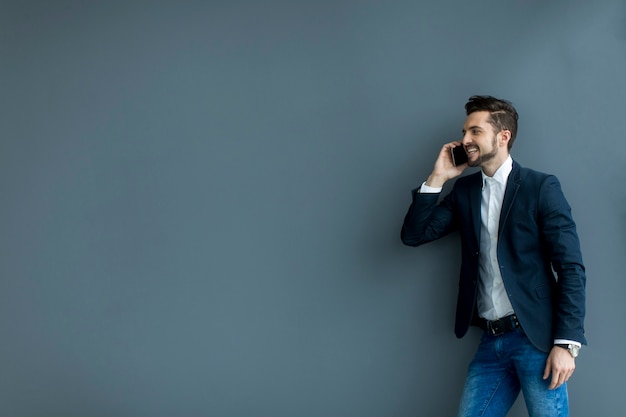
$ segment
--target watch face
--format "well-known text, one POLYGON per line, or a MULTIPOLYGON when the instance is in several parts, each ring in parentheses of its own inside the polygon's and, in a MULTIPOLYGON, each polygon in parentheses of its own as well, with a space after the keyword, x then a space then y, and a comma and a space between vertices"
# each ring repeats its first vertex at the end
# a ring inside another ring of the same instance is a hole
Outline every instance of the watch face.
POLYGON ((575 358, 578 356, 579 351, 579 347, 575 345, 571 345, 571 343, 568 347, 568 349, 572 356, 575 358))

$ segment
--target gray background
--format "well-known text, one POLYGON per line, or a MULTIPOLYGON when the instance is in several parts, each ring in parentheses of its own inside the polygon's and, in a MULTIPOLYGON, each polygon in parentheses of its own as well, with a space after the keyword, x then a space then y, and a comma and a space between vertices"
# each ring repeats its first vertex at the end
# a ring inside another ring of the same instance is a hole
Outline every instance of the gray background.
MULTIPOLYGON (((142 2, 0 1, 0 417, 199 416, 397 417, 454 415, 466 368, 477 343, 477 330, 460 341, 452 335, 459 243, 453 236, 417 249, 402 246, 398 232, 413 188, 427 177, 441 144, 460 137, 465 100, 472 94, 491 94, 512 100, 520 112, 520 132, 512 154, 521 164, 558 175, 572 206, 588 271, 588 340, 570 384, 572 416, 623 417, 626 412, 624 272, 626 218, 624 110, 626 91, 626 5, 624 1, 457 0, 442 2, 331 1, 215 1, 142 2)), ((510 416, 526 415, 519 400, 510 416)))

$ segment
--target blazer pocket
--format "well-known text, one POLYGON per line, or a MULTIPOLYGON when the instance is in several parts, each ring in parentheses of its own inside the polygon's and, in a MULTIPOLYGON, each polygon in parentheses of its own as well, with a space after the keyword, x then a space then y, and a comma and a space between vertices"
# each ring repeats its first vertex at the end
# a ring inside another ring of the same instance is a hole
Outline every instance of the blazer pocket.
POLYGON ((552 289, 550 285, 542 285, 535 288, 535 291, 537 295, 540 299, 550 298, 552 294, 552 289))

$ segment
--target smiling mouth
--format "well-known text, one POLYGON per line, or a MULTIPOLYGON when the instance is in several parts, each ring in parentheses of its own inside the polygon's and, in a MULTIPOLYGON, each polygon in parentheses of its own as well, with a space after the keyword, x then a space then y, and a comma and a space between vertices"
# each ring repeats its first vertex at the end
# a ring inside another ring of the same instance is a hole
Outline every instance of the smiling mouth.
POLYGON ((478 147, 474 146, 469 146, 465 148, 467 154, 470 155, 471 155, 478 152, 479 151, 478 147))

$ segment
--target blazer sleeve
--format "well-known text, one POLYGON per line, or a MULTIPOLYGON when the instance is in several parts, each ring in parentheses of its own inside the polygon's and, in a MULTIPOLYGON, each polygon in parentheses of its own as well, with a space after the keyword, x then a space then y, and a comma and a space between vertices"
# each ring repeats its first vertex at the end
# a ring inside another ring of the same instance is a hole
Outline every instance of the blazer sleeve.
POLYGON ((585 297, 586 276, 576 226, 571 214, 571 209, 564 196, 558 179, 553 176, 548 176, 543 182, 539 190, 538 207, 542 243, 551 263, 552 268, 557 275, 555 316, 554 325, 554 338, 574 340, 586 344, 584 333, 585 297))
POLYGON ((412 202, 405 217, 401 232, 401 239, 404 244, 410 246, 418 246, 440 238, 454 231, 457 227, 454 214, 454 192, 449 193, 439 204, 438 202, 441 193, 420 193, 419 188, 412 191, 412 202))

